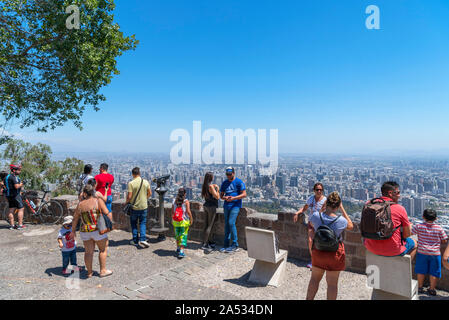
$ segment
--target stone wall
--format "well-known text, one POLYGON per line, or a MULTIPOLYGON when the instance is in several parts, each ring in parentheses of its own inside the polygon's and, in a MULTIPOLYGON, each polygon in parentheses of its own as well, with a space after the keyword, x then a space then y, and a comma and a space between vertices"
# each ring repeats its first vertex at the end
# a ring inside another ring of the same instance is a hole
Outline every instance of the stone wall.
MULTIPOLYGON (((293 213, 280 212, 277 214, 269 214, 259 213, 249 208, 242 208, 238 217, 236 224, 238 235, 238 240, 240 247, 246 249, 245 226, 249 226, 267 229, 274 230, 279 240, 279 247, 288 251, 288 256, 306 261, 310 259, 307 242, 307 228, 301 219, 296 223, 293 222, 293 213)), ((353 231, 344 231, 343 236, 346 253, 346 270, 358 273, 365 273, 366 264, 365 259, 365 251, 359 229, 359 225, 355 223, 353 231)), ((197 202, 191 202, 191 206, 194 222, 189 231, 189 240, 203 241, 204 228, 206 224, 205 219, 205 212, 203 211, 202 204, 197 202)), ((113 217, 117 228, 126 231, 131 231, 129 217, 125 216, 122 212, 124 205, 124 200, 113 201, 112 207, 113 217)), ((219 207, 216 222, 212 231, 213 236, 212 238, 217 244, 222 245, 224 237, 224 220, 223 209, 219 207)), ((76 196, 61 196, 54 199, 61 203, 66 214, 72 214, 77 202, 76 196)), ((174 236, 174 232, 171 223, 171 205, 165 204, 165 225, 169 230, 166 236, 174 236)), ((443 268, 442 273, 442 277, 439 283, 438 288, 449 291, 449 271, 443 268)), ((149 211, 147 224, 147 228, 150 232, 155 223, 157 207, 149 207, 149 211)), ((2 213, 5 205, 4 197, 0 203, 0 209, 2 213)), ((30 222, 30 217, 27 213, 25 221, 30 222)), ((442 254, 447 246, 442 245, 442 254)), ((417 279, 415 273, 413 278, 417 279)))
MULTIPOLYGON (((242 208, 236 222, 239 246, 246 249, 245 226, 267 229, 275 231, 279 241, 279 247, 288 251, 288 256, 294 258, 306 261, 310 260, 307 241, 307 228, 303 223, 302 219, 295 223, 293 221, 293 213, 280 212, 277 214, 269 214, 259 213, 249 208, 242 208)), ((346 257, 346 270, 353 272, 364 274, 366 269, 366 263, 365 256, 366 250, 363 244, 358 223, 354 223, 354 229, 350 231, 345 231, 342 236, 345 245, 346 257)), ((189 231, 189 240, 203 241, 203 237, 205 225, 205 212, 203 211, 202 204, 197 202, 192 202, 191 205, 194 223, 189 231)), ((124 205, 124 201, 118 201, 113 203, 113 211, 114 219, 118 224, 118 228, 128 231, 131 231, 129 219, 121 213, 124 205)), ((213 230, 213 240, 222 246, 224 238, 224 221, 223 208, 217 210, 218 215, 213 230)), ((449 291, 449 270, 442 268, 442 277, 438 284, 438 288, 449 291)), ((171 212, 171 205, 165 204, 165 224, 169 229, 167 236, 175 236, 170 222, 171 212)), ((157 208, 149 208, 149 220, 156 218, 156 212, 157 208)), ((151 234, 152 221, 148 221, 147 225, 151 234)), ((442 254, 447 246, 442 245, 442 254)), ((414 273, 414 279, 416 279, 416 274, 414 273)))
MULTIPOLYGON (((52 200, 56 200, 62 205, 64 212, 64 216, 69 214, 73 215, 74 210, 78 202, 78 197, 73 195, 60 195, 62 196, 52 198, 52 200)), ((37 205, 39 205, 40 200, 42 199, 43 193, 38 193, 33 191, 27 192, 26 197, 37 205)), ((5 210, 8 206, 7 201, 5 197, 0 197, 0 215, 2 220, 7 220, 7 214, 5 210)), ((24 223, 35 223, 39 222, 28 209, 24 203, 26 208, 24 212, 24 223)), ((17 217, 14 218, 17 224, 17 217)), ((47 197, 46 200, 50 200, 47 197)))

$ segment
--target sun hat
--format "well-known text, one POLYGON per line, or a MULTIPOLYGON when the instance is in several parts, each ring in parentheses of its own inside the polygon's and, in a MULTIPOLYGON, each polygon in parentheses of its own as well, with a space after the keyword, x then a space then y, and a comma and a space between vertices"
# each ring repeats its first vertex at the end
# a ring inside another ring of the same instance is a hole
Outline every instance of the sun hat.
POLYGON ((73 219, 73 216, 69 215, 69 216, 64 217, 63 224, 64 225, 72 223, 73 219))

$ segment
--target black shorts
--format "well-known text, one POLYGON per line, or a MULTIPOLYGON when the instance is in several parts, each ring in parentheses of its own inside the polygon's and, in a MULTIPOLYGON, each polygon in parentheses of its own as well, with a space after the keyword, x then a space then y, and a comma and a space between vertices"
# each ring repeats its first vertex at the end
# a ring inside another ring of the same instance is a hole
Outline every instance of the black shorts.
POLYGON ((20 209, 24 207, 23 202, 21 195, 17 195, 12 197, 7 197, 8 202, 9 206, 9 208, 15 208, 20 209))

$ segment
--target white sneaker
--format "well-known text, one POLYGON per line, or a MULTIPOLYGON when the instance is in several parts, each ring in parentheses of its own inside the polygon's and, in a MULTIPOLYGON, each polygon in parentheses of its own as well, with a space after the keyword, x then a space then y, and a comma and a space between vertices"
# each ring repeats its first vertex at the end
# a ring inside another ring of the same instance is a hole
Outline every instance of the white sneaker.
POLYGON ((141 241, 140 240, 139 245, 143 245, 146 249, 147 248, 151 245, 146 241, 141 241))

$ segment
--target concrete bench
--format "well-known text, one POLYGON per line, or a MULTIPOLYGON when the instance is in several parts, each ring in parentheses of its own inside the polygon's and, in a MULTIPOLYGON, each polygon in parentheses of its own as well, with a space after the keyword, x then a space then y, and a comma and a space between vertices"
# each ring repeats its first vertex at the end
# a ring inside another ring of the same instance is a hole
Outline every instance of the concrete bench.
POLYGON ((248 281, 251 282, 263 285, 268 285, 278 287, 281 283, 284 276, 288 251, 286 250, 278 250, 276 247, 276 240, 274 231, 250 227, 245 227, 246 235, 247 252, 249 257, 256 259, 248 281))
POLYGON ((372 270, 368 278, 368 285, 373 287, 372 300, 418 300, 417 290, 418 286, 417 281, 412 279, 412 272, 411 259, 410 255, 391 257, 387 257, 376 255, 366 250, 366 261, 367 271, 372 270), (370 279, 374 281, 370 284, 370 279))

